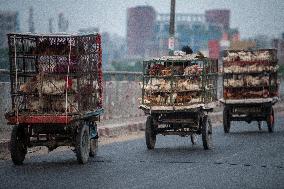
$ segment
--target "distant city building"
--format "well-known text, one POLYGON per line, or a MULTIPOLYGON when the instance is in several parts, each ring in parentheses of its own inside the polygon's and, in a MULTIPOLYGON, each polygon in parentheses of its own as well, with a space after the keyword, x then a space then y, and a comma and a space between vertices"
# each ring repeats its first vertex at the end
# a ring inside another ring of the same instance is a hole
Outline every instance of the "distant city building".
MULTIPOLYGON (((188 45, 192 48, 193 51, 207 51, 208 55, 208 42, 211 40, 215 40, 219 41, 222 37, 223 32, 223 28, 219 25, 212 23, 208 23, 206 22, 204 14, 176 14, 175 29, 175 34, 176 42, 175 46, 176 50, 180 50, 183 46, 188 45)), ((167 45, 169 34, 169 14, 159 14, 156 23, 155 29, 156 37, 156 41, 158 45, 159 52, 156 54, 160 56, 168 54, 168 49, 167 45)))
POLYGON ((243 50, 256 49, 256 42, 252 40, 241 40, 239 41, 231 41, 230 45, 230 49, 235 50, 243 50))
POLYGON ((32 33, 35 33, 34 18, 34 14, 33 7, 30 7, 29 12, 28 24, 29 30, 28 31, 32 33))
POLYGON ((51 18, 48 20, 49 28, 49 33, 53 33, 54 32, 53 21, 54 21, 53 18, 51 18))
POLYGON ((59 13, 58 18, 58 31, 61 32, 67 32, 69 26, 69 22, 65 17, 63 13, 59 13))
POLYGON ((84 34, 96 33, 100 33, 102 38, 102 55, 103 69, 105 70, 109 68, 110 64, 114 61, 119 61, 123 58, 125 57, 126 51, 126 42, 125 38, 116 35, 112 35, 112 36, 107 32, 99 32, 99 28, 95 27, 91 27, 89 28, 84 28, 79 30, 78 32, 84 34))
POLYGON ((7 48, 8 46, 7 39, 7 35, 5 34, 12 32, 19 32, 19 23, 18 14, 17 12, 9 11, 0 11, 0 48, 7 48))
POLYGON ((284 64, 284 37, 282 33, 282 38, 278 39, 273 39, 272 42, 272 48, 278 49, 277 50, 277 56, 280 64, 284 64))
POLYGON ((143 57, 148 56, 150 48, 151 49, 153 49, 153 41, 155 38, 155 32, 154 32, 156 17, 156 12, 153 7, 149 6, 136 6, 138 7, 129 8, 127 11, 127 48, 128 56, 133 57, 143 57))
POLYGON ((99 32, 99 28, 95 27, 88 27, 90 28, 85 28, 79 29, 79 33, 86 34, 100 33, 99 32))
POLYGON ((269 39, 269 36, 263 35, 258 35, 252 38, 252 41, 253 39, 256 43, 256 48, 259 49, 271 48, 271 39, 269 39))
MULTIPOLYGON (((175 50, 180 50, 183 46, 188 45, 191 47, 194 52, 199 51, 216 57, 222 49, 229 48, 230 44, 230 41, 240 41, 240 35, 238 29, 234 29, 230 28, 230 10, 224 9, 214 9, 212 10, 208 10, 203 14, 182 14, 176 13, 175 18, 175 50)), ((149 6, 140 6, 128 9, 127 20, 127 53, 130 58, 153 57, 167 55, 168 53, 169 26, 170 14, 157 14, 153 8, 149 6)))
POLYGON ((224 9, 211 9, 213 10, 209 10, 205 11, 205 14, 206 22, 210 24, 214 24, 221 25, 225 31, 228 31, 230 28, 230 10, 224 9))
POLYGON ((107 32, 102 32, 102 49, 103 69, 107 70, 108 69, 109 69, 112 62, 120 62, 126 55, 126 42, 125 38, 122 37, 117 35, 111 35, 107 32))

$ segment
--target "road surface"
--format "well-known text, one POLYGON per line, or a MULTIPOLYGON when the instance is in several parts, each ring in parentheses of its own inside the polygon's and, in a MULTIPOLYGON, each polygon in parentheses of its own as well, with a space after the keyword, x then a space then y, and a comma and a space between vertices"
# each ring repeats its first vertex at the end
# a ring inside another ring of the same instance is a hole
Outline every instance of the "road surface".
POLYGON ((81 165, 77 164, 75 156, 71 150, 53 152, 47 155, 31 157, 25 161, 23 166, 16 166, 12 165, 11 161, 0 161, 0 188, 119 188, 225 188, 284 188, 284 116, 278 116, 275 133, 269 134, 265 124, 262 131, 258 131, 257 124, 250 124, 234 123, 230 134, 224 134, 222 127, 215 127, 213 131, 214 149, 204 152, 200 136, 197 145, 192 146, 189 138, 183 138, 175 136, 159 137, 157 139, 156 149, 151 151, 146 149, 144 138, 123 142, 114 143, 102 146, 99 151, 98 156, 85 165, 81 165))

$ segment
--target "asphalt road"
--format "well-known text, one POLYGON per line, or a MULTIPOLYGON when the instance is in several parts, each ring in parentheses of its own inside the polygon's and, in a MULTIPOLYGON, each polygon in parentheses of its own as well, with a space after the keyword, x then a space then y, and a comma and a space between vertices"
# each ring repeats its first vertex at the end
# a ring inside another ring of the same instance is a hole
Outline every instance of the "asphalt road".
POLYGON ((262 131, 258 131, 257 124, 250 124, 234 123, 230 134, 224 134, 221 126, 213 129, 214 150, 204 151, 202 146, 201 137, 199 137, 197 145, 192 146, 189 138, 183 138, 175 136, 159 137, 157 139, 156 149, 152 151, 147 151, 144 139, 140 139, 119 143, 114 143, 101 147, 97 157, 93 159, 86 165, 81 165, 77 164, 74 153, 70 151, 55 152, 42 156, 38 156, 25 160, 24 165, 19 167, 12 165, 11 161, 0 161, 0 188, 119 188, 219 188, 284 188, 284 116, 278 117, 275 133, 269 134, 265 124, 262 131))

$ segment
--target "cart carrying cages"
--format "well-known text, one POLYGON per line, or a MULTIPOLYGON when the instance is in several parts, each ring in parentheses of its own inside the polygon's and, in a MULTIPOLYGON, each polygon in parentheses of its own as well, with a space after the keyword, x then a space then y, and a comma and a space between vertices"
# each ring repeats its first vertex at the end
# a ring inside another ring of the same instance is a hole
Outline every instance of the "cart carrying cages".
POLYGON ((143 85, 142 90, 142 102, 140 108, 148 115, 146 123, 146 132, 145 130, 146 144, 148 149, 154 149, 156 141, 156 135, 178 135, 183 137, 190 136, 193 144, 195 145, 198 133, 202 135, 204 149, 210 149, 212 145, 212 127, 208 112, 212 111, 217 100, 217 88, 218 66, 218 61, 206 58, 200 53, 196 54, 163 57, 158 59, 153 59, 148 61, 144 61, 143 85))
POLYGON ((18 165, 23 163, 28 148, 36 146, 46 146, 50 151, 60 146, 70 146, 75 147, 75 151, 77 158, 80 163, 86 163, 89 157, 95 155, 97 146, 98 138, 97 127, 96 123, 103 112, 102 105, 102 81, 101 38, 99 34, 81 35, 54 34, 50 35, 30 34, 13 34, 8 34, 9 51, 12 107, 11 111, 4 114, 9 124, 14 126, 11 136, 11 157, 13 162, 18 165))
POLYGON ((278 68, 277 61, 277 51, 273 49, 262 49, 253 51, 230 50, 226 51, 223 60, 223 99, 219 100, 224 104, 223 120, 224 132, 229 134, 231 125, 231 121, 245 121, 249 123, 257 120, 260 131, 263 121, 267 122, 268 129, 269 133, 274 131, 274 116, 273 105, 278 102, 279 98, 279 82, 277 78, 277 72, 278 68))

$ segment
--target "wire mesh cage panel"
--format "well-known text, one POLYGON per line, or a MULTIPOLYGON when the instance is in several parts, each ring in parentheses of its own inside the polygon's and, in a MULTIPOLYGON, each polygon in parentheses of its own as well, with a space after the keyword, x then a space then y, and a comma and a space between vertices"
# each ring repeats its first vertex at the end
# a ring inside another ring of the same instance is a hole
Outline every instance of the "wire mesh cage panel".
POLYGON ((218 67, 218 61, 216 60, 206 58, 194 59, 188 59, 185 58, 181 59, 157 59, 146 61, 144 61, 144 67, 142 97, 142 104, 149 106, 187 106, 195 104, 200 104, 209 103, 217 100, 217 89, 218 67))
POLYGON ((102 81, 101 38, 99 34, 81 35, 66 35, 62 34, 58 35, 19 34, 8 34, 8 38, 10 62, 10 70, 12 105, 12 112, 22 114, 50 114, 54 115, 61 114, 80 114, 85 112, 94 111, 102 107, 102 81))
POLYGON ((277 76, 278 65, 277 64, 277 51, 274 49, 263 49, 259 50, 251 51, 233 50, 229 50, 225 52, 223 68, 223 77, 224 99, 240 99, 263 98, 276 97, 280 94, 278 92, 279 86, 279 82, 277 76))

